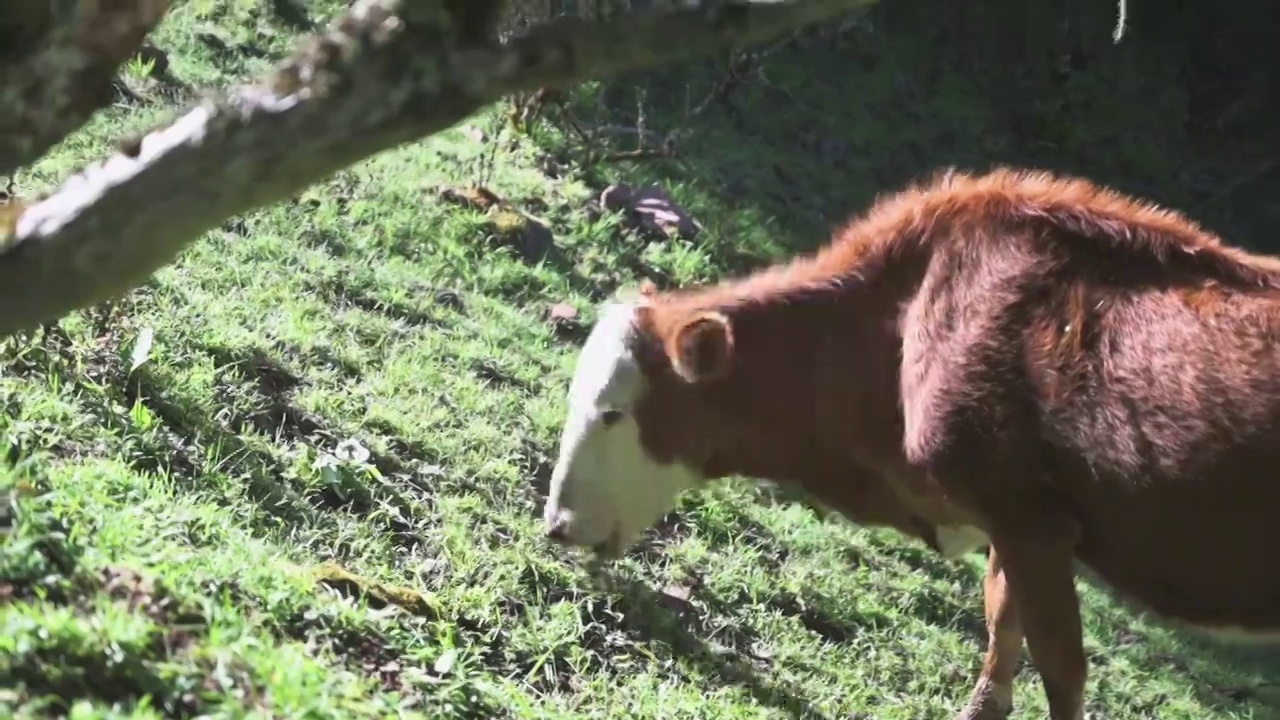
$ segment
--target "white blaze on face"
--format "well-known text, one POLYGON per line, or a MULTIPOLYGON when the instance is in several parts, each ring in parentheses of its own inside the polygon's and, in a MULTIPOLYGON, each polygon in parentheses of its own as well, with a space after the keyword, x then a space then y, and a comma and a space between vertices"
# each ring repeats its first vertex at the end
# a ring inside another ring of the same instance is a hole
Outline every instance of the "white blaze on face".
POLYGON ((675 504, 680 494, 698 484, 700 479, 694 471, 680 463, 662 464, 645 455, 633 409, 645 390, 645 379, 626 343, 634 327, 635 305, 610 302, 603 309, 580 354, 568 394, 567 414, 544 514, 547 533, 569 545, 594 548, 601 557, 618 556, 675 504))

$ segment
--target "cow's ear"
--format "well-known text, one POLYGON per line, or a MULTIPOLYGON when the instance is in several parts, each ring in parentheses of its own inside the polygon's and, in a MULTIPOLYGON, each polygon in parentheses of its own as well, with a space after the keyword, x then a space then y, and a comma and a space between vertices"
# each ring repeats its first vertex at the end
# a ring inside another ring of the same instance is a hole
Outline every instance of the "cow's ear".
POLYGON ((667 344, 667 350, 674 371, 690 383, 703 382, 723 377, 730 368, 733 349, 733 334, 729 319, 721 313, 708 311, 694 314, 676 327, 667 344))

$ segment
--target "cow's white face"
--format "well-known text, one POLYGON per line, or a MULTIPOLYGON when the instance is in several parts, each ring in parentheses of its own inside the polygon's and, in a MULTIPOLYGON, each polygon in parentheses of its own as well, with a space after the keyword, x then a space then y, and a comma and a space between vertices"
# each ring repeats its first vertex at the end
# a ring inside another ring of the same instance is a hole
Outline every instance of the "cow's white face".
POLYGON ((559 453, 543 514, 547 536, 566 545, 592 548, 600 558, 615 558, 636 541, 639 535, 674 507, 681 493, 698 485, 701 479, 693 469, 679 462, 661 464, 648 456, 642 444, 640 428, 633 410, 646 391, 646 380, 626 342, 636 327, 636 305, 616 301, 605 305, 579 356, 569 391, 566 420, 561 435, 559 453))

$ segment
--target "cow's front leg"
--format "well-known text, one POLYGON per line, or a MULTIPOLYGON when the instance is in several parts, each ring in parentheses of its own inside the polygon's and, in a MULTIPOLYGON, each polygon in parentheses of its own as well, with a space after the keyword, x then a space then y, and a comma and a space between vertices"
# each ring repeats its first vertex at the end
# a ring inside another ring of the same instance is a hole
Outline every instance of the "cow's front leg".
POLYGON ((1008 594, 1012 596, 1032 660, 1041 677, 1049 708, 1050 720, 1083 720, 1084 699, 1087 671, 1078 598, 1074 584, 1074 548, 1079 539, 1079 528, 1069 518, 1040 516, 1030 523, 1020 523, 1014 528, 1003 528, 992 535, 991 547, 999 556, 1008 594))
POLYGON ((1016 601, 1009 591, 1000 556, 994 547, 989 547, 984 586, 984 614, 989 637, 981 673, 967 704, 954 720, 1005 720, 1013 710, 1013 685, 1023 638, 1023 631, 1016 601))
MULTIPOLYGON (((1033 663, 1041 677, 1050 711, 1050 720, 1083 720, 1084 692, 1087 671, 1078 598, 1074 583, 1074 558, 1083 536, 1080 524, 1059 501, 1026 479, 1036 477, 1034 463, 993 462, 979 454, 955 453, 948 457, 951 471, 935 474, 941 488, 958 504, 979 515, 990 539, 988 563, 999 563, 998 576, 989 569, 984 589, 988 616, 1006 611, 1020 627, 1033 663), (1031 469, 1012 471, 1009 467, 1031 469)), ((996 622, 987 656, 997 667, 982 679, 1012 681, 1012 668, 1001 668, 1004 662, 1015 663, 1016 652, 1005 653, 1006 647, 1017 647, 998 632, 1001 622, 996 622)))

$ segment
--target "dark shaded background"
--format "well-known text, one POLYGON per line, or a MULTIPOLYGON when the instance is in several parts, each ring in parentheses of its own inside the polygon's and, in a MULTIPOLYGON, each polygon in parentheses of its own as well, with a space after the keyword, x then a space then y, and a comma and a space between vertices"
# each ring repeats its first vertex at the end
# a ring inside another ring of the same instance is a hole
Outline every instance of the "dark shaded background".
MULTIPOLYGON (((1280 123, 1274 121, 1280 100, 1274 81, 1280 62, 1280 3, 1264 0, 1226 3, 1215 0, 1131 0, 1125 36, 1115 45, 1116 0, 886 0, 854 22, 828 23, 780 43, 751 48, 730 58, 613 80, 579 94, 575 109, 590 122, 643 123, 657 131, 682 130, 678 176, 687 183, 690 171, 706 180, 706 190, 728 195, 778 221, 785 246, 802 249, 821 241, 838 218, 865 207, 874 197, 944 164, 977 169, 1004 162, 1080 174, 1182 210, 1238 245, 1280 252, 1271 224, 1280 219, 1280 123), (698 114, 688 109, 718 95, 698 114)), ((632 181, 675 179, 674 166, 660 161, 633 165, 619 171, 632 181)))

